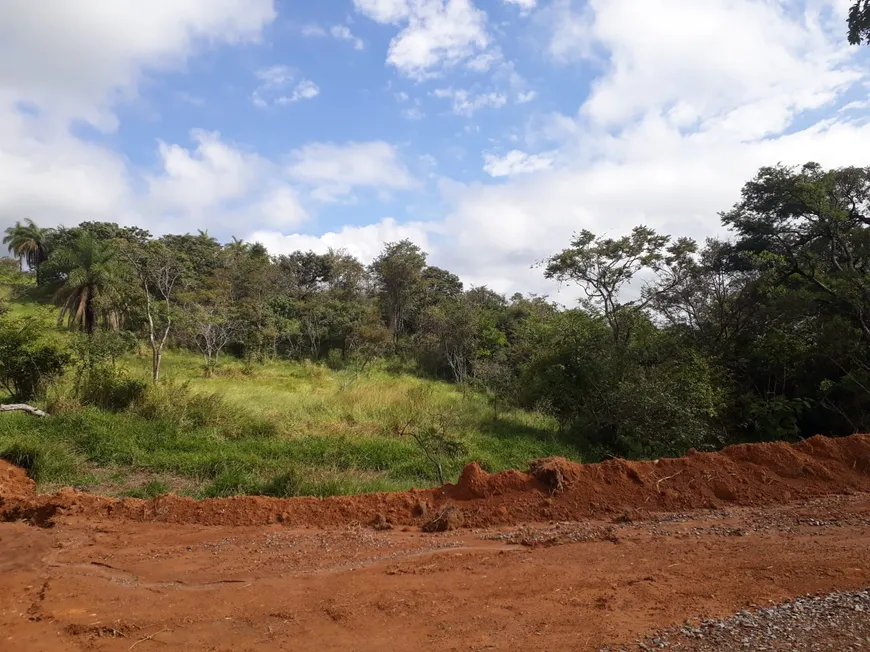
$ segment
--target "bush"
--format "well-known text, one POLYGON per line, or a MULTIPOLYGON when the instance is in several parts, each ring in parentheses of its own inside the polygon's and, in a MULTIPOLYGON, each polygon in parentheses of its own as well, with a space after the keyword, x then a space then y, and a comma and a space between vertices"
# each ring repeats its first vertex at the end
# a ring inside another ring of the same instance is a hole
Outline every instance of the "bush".
POLYGON ((42 326, 33 318, 16 319, 0 315, 0 384, 16 399, 25 401, 41 396, 47 385, 62 374, 65 366, 69 361, 69 355, 56 344, 42 340, 42 326))
POLYGON ((119 412, 130 409, 142 402, 149 385, 144 381, 125 377, 123 373, 117 371, 110 367, 99 367, 91 370, 80 380, 79 389, 79 399, 82 405, 92 406, 111 411, 119 412))
POLYGON ((141 417, 156 421, 166 421, 184 430, 211 429, 228 438, 242 438, 247 437, 264 438, 274 436, 278 430, 274 423, 266 419, 239 412, 238 408, 228 405, 220 395, 199 393, 192 391, 187 383, 181 384, 169 382, 158 385, 148 386, 141 402, 133 406, 133 411, 141 417))

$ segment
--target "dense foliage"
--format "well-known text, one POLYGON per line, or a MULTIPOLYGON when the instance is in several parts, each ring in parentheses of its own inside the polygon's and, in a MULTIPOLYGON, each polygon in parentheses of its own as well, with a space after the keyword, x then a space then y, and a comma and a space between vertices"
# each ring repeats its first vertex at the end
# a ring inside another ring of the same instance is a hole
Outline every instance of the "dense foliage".
MULTIPOLYGON (((466 288, 455 274, 428 264, 426 253, 409 241, 389 243, 369 267, 342 251, 271 256, 262 245, 235 240, 223 245, 204 232, 155 238, 141 229, 94 222, 48 232, 29 222, 8 229, 6 245, 37 274, 39 292, 59 305, 61 321, 93 342, 77 345, 76 360, 100 359, 99 370, 78 362, 77 378, 90 378, 89 403, 114 408, 134 403, 146 389, 128 381, 115 387, 105 374, 106 360, 125 340, 94 340, 101 333, 126 333, 151 347, 153 379, 158 380, 164 347, 189 349, 202 355, 204 374, 214 374, 223 356, 239 358, 251 366, 281 357, 365 370, 377 359, 485 393, 497 420, 501 409, 518 406, 555 416, 567 442, 595 455, 654 456, 742 441, 850 434, 870 427, 870 167, 827 170, 809 163, 801 168, 765 167, 744 187, 740 202, 720 217, 731 238, 698 243, 640 226, 621 238, 603 238, 585 230, 541 265, 546 276, 580 288, 580 304, 566 309, 536 295, 505 297, 485 287, 466 288)), ((64 362, 4 322, 4 346, 27 352, 46 378, 55 376, 64 362)), ((38 392, 38 382, 25 378, 12 388, 19 396, 38 392)))

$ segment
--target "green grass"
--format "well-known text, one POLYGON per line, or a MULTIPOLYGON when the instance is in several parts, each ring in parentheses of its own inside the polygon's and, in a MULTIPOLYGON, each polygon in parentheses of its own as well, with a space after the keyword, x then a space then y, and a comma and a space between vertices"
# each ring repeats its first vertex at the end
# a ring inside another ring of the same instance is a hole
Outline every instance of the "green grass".
MULTIPOLYGON (((490 472, 525 466, 533 458, 558 454, 578 460, 578 450, 559 441, 556 422, 544 415, 515 410, 503 411, 496 420, 485 398, 470 392, 464 396, 454 385, 376 369, 362 376, 350 371, 332 371, 323 366, 285 361, 271 362, 248 369, 239 361, 226 359, 212 378, 204 377, 201 358, 188 352, 168 351, 164 358, 160 388, 149 390, 146 400, 132 410, 112 413, 94 408, 81 408, 68 400, 70 375, 51 392, 49 405, 54 416, 40 420, 16 413, 0 416, 0 456, 26 467, 43 491, 66 485, 109 494, 147 497, 170 491, 201 497, 247 494, 331 496, 435 485, 435 470, 411 438, 397 436, 392 426, 396 412, 406 406, 416 387, 427 387, 425 410, 450 414, 452 435, 462 440, 467 452, 459 459, 443 460, 447 480, 454 481, 465 464, 475 460, 490 472)), ((151 360, 144 346, 140 355, 130 355, 120 363, 129 377, 147 379, 151 360)), ((46 321, 62 337, 50 308, 23 301, 10 304, 15 315, 20 310, 48 311, 46 321)))

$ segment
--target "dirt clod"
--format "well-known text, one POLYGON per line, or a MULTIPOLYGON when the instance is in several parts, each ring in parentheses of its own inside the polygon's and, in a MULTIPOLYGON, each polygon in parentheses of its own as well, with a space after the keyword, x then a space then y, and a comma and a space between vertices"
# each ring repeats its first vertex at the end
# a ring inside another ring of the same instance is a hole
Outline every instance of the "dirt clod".
POLYGON ((374 530, 379 531, 385 531, 390 530, 394 527, 382 513, 378 513, 371 525, 374 530))
POLYGON ((568 486, 570 473, 575 464, 563 458, 545 458, 536 460, 529 463, 529 474, 533 477, 552 493, 561 492, 568 486))
POLYGON ((463 526, 464 521, 464 517, 461 510, 454 505, 449 505, 444 508, 432 519, 423 525, 423 531, 431 533, 436 532, 443 532, 457 529, 463 526))

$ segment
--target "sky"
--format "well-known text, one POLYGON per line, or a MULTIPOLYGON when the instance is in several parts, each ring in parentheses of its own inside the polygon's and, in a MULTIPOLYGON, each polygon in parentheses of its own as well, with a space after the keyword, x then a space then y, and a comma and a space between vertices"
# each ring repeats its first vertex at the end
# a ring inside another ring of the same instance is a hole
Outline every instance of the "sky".
POLYGON ((668 234, 702 239, 722 233, 718 214, 738 202, 741 187, 764 165, 818 162, 825 166, 870 165, 870 49, 847 46, 845 23, 849 0, 154 0, 0 0, 0 230, 26 217, 45 227, 98 219, 145 227, 155 234, 206 231, 223 241, 236 237, 264 243, 273 253, 344 248, 368 264, 388 242, 409 238, 429 253, 429 262, 457 273, 467 284, 488 286, 502 293, 537 292, 558 299, 561 290, 544 279, 535 263, 569 245, 572 234, 582 229, 616 237, 641 223, 668 234))

